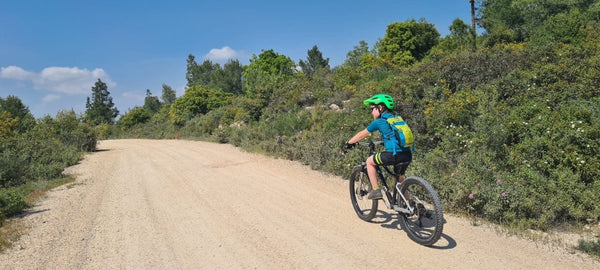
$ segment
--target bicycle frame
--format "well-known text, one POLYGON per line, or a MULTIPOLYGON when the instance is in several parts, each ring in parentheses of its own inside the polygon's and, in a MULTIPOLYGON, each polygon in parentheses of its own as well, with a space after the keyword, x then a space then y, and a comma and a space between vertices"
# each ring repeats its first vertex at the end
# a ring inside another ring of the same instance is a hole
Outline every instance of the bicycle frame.
MULTIPOLYGON (((397 212, 401 227, 411 239, 420 244, 430 246, 437 242, 442 234, 444 224, 442 204, 435 190, 424 178, 416 176, 407 177, 400 183, 396 181, 399 176, 396 170, 391 170, 389 166, 375 166, 375 176, 385 195, 382 199, 388 209, 392 209, 397 212), (392 176, 395 181, 390 181, 392 176)), ((349 185, 350 197, 354 210, 360 219, 369 222, 376 216, 379 200, 368 200, 368 195, 371 190, 372 184, 368 176, 367 163, 363 161, 352 169, 349 185)), ((370 156, 376 154, 375 147, 384 142, 371 142, 357 143, 362 146, 368 146, 370 150, 370 156)), ((395 166, 407 166, 409 163, 400 163, 395 166)))
MULTIPOLYGON (((407 199, 401 191, 402 185, 398 180, 399 175, 394 173, 386 166, 376 166, 378 181, 382 186, 387 200, 383 200, 387 208, 406 214, 414 214, 414 208, 409 203, 407 199), (389 175, 393 177, 396 183, 392 192, 391 192, 381 167, 383 167, 387 173, 389 175), (399 194, 406 207, 400 206, 400 202, 397 202, 395 198, 399 194)), ((383 144, 383 141, 378 141, 374 142, 359 142, 358 145, 364 145, 369 146, 370 152, 369 156, 376 154, 375 147, 377 145, 383 144)), ((362 165, 364 170, 366 170, 366 162, 363 162, 362 165)), ((401 162, 400 165, 404 165, 401 162)))

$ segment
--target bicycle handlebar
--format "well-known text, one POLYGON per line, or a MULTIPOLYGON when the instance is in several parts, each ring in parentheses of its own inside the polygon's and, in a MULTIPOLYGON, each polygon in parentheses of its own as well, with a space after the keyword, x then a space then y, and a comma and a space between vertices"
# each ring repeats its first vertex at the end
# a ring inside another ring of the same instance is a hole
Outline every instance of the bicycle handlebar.
POLYGON ((352 148, 357 145, 364 146, 368 146, 372 155, 373 154, 375 153, 375 146, 384 144, 384 143, 381 139, 380 141, 368 142, 359 142, 352 144, 346 144, 346 149, 342 150, 344 154, 346 152, 345 150, 352 148))
POLYGON ((380 141, 368 142, 359 142, 357 143, 358 145, 369 146, 372 144, 375 145, 380 145, 384 143, 381 139, 380 141))
POLYGON ((357 145, 366 146, 368 146, 370 150, 370 154, 375 154, 375 146, 377 145, 381 145, 385 143, 381 140, 380 141, 368 142, 358 142, 357 145))

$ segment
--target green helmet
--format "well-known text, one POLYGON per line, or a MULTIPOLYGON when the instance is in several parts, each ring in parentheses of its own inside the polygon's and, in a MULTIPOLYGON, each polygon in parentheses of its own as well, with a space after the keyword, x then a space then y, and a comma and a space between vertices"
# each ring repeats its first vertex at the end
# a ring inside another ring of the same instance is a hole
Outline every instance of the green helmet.
POLYGON ((376 105, 381 104, 383 103, 388 109, 392 110, 394 107, 394 102, 392 97, 388 95, 384 94, 377 94, 368 99, 364 100, 364 102, 365 106, 369 107, 371 104, 376 105))

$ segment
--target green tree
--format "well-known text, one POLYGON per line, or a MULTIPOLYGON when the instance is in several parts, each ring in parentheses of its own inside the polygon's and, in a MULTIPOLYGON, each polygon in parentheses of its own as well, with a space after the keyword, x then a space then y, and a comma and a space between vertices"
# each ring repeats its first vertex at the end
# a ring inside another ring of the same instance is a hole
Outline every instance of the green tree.
POLYGON ((230 103, 233 97, 231 93, 226 93, 220 90, 210 88, 200 85, 194 85, 187 89, 183 96, 175 100, 175 101, 170 108, 169 113, 169 117, 174 124, 181 125, 187 120, 200 115, 205 114, 209 111, 230 103))
POLYGON ((86 104, 86 108, 85 117, 87 122, 96 125, 103 124, 101 123, 113 124, 119 112, 114 105, 112 98, 105 83, 99 79, 92 88, 92 96, 87 98, 86 104))
POLYGON ((187 86, 189 87, 194 84, 197 80, 196 78, 197 74, 196 74, 198 67, 198 65, 196 61, 195 62, 195 57, 191 54, 189 54, 187 59, 186 74, 187 86))
POLYGON ((378 49, 380 56, 387 62, 393 65, 398 65, 402 66, 411 64, 424 58, 432 47, 437 44, 440 35, 434 25, 427 22, 423 19, 416 21, 414 19, 409 21, 391 23, 387 28, 385 37, 380 42, 378 49))
POLYGON ((186 77, 188 81, 188 87, 195 85, 202 85, 222 90, 222 91, 238 95, 243 93, 242 86, 242 76, 243 68, 238 60, 230 60, 222 67, 217 63, 213 63, 209 60, 205 60, 200 66, 195 61, 193 55, 189 55, 188 61, 186 77))
POLYGON ((441 39, 436 47, 436 54, 440 54, 437 50, 448 51, 453 51, 459 49, 463 49, 469 46, 473 46, 472 40, 471 29, 466 23, 459 18, 456 18, 453 22, 451 26, 449 27, 450 33, 449 35, 441 39))
POLYGON ((357 46, 354 46, 353 50, 347 53, 346 59, 344 63, 344 65, 348 66, 357 67, 361 65, 363 56, 369 54, 369 50, 367 41, 361 40, 357 46))
POLYGON ((510 42, 523 39, 522 32, 517 28, 524 23, 524 19, 521 16, 520 12, 516 7, 512 5, 513 0, 494 0, 496 1, 483 0, 482 7, 479 11, 481 19, 480 19, 479 24, 486 30, 488 37, 488 42, 492 43, 491 45, 498 42, 510 42))
POLYGON ((143 107, 148 113, 153 114, 157 112, 160 108, 161 104, 158 97, 156 96, 152 96, 151 90, 147 89, 143 107))
POLYGON ((175 101, 176 97, 176 91, 166 84, 163 84, 162 87, 162 98, 161 96, 162 102, 166 105, 170 105, 175 101))
POLYGON ((193 85, 203 85, 207 86, 215 82, 215 73, 221 69, 219 64, 213 64, 210 60, 206 60, 200 65, 196 63, 194 56, 190 54, 187 61, 187 67, 186 78, 188 82, 187 86, 189 87, 193 85))
POLYGON ((16 119, 12 118, 12 116, 10 112, 4 111, 0 111, 0 139, 11 137, 14 133, 15 127, 16 127, 18 123, 18 119, 16 119))
POLYGON ((59 111, 54 119, 44 122, 49 124, 56 138, 66 145, 73 146, 82 151, 94 151, 96 148, 97 136, 93 129, 88 124, 82 124, 82 121, 73 110, 67 111, 59 111))
POLYGON ((565 12, 554 15, 545 20, 542 26, 538 28, 532 36, 537 40, 545 41, 569 43, 578 43, 583 37, 583 33, 579 30, 588 23, 588 14, 582 12, 578 9, 575 8, 565 12))
POLYGON ((247 96, 251 98, 258 98, 265 104, 267 103, 274 89, 280 87, 285 80, 289 79, 294 72, 295 63, 288 57, 277 53, 271 49, 269 50, 263 50, 261 54, 257 56, 255 54, 250 60, 250 64, 243 70, 244 82, 244 86, 247 96))
POLYGON ((488 44, 491 45, 501 42, 519 42, 524 41, 530 38, 537 28, 543 25, 547 18, 563 13, 575 8, 582 10, 586 10, 593 6, 597 1, 591 0, 489 0, 483 0, 480 12, 480 25, 486 30, 488 37, 488 44))
POLYGON ((243 70, 242 66, 238 60, 229 60, 223 67, 223 72, 222 83, 223 87, 221 88, 224 92, 231 93, 237 95, 243 94, 242 76, 243 70))
POLYGON ((150 113, 143 107, 135 107, 135 108, 131 110, 121 117, 117 122, 117 126, 121 127, 123 129, 128 129, 138 124, 144 123, 148 121, 151 117, 150 113))
POLYGON ((218 64, 213 65, 213 69, 211 72, 209 83, 206 85, 210 88, 220 89, 225 92, 234 94, 238 95, 243 93, 242 88, 242 76, 243 68, 238 60, 230 60, 222 67, 218 64))
POLYGON ((467 45, 470 41, 470 33, 471 31, 469 26, 463 21, 459 18, 458 18, 454 20, 449 28, 450 32, 450 36, 454 38, 457 42, 458 44, 462 46, 467 45))
POLYGON ((18 121, 15 127, 15 131, 21 133, 26 131, 32 128, 35 124, 35 119, 28 109, 19 98, 15 96, 9 95, 6 99, 0 98, 0 112, 6 112, 10 113, 10 117, 18 121))
POLYGON ((307 51, 308 57, 306 61, 300 60, 298 65, 302 68, 302 72, 308 75, 308 76, 312 76, 318 69, 323 69, 330 70, 329 63, 329 58, 324 59, 316 44, 311 49, 307 51))
POLYGON ((206 60, 199 66, 198 71, 198 78, 200 79, 198 83, 204 85, 211 85, 209 84, 216 82, 215 75, 216 72, 221 70, 221 66, 217 63, 213 63, 209 60, 206 60))
POLYGON ((439 43, 430 51, 429 56, 437 58, 442 57, 447 54, 451 52, 459 50, 464 51, 468 49, 468 48, 473 49, 472 37, 471 32, 471 27, 459 18, 456 18, 453 22, 449 28, 450 34, 440 39, 439 43))
MULTIPOLYGON (((255 55, 250 59, 250 63, 246 69, 252 70, 256 69, 268 74, 273 75, 292 75, 294 71, 295 63, 287 56, 276 53, 272 48, 268 50, 262 50, 262 53, 257 56, 255 55)), ((247 73, 244 73, 245 78, 247 73)))
MULTIPOLYGON (((193 72, 193 76, 194 80, 193 80, 191 85, 203 85, 207 86, 216 83, 215 77, 215 73, 221 69, 219 64, 214 64, 209 60, 205 60, 201 65, 197 65, 196 69, 193 72)), ((187 85, 190 86, 190 84, 187 85)))

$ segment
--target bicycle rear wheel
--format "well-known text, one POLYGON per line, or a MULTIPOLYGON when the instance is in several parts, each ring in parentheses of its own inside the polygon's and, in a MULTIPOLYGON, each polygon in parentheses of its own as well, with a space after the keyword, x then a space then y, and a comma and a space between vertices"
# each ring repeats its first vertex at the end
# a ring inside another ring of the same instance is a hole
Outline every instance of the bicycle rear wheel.
POLYGON ((359 218, 366 221, 369 221, 375 217, 377 210, 378 204, 378 200, 371 200, 367 199, 367 194, 372 188, 367 174, 365 170, 359 165, 354 168, 351 174, 349 184, 349 188, 351 201, 354 209, 359 218))
POLYGON ((401 214, 400 217, 402 227, 410 238, 417 243, 428 246, 433 244, 438 241, 442 234, 444 221, 441 202, 436 192, 430 184, 422 178, 412 176, 404 180, 401 190, 404 194, 409 196, 409 202, 414 209, 414 214, 401 214))

